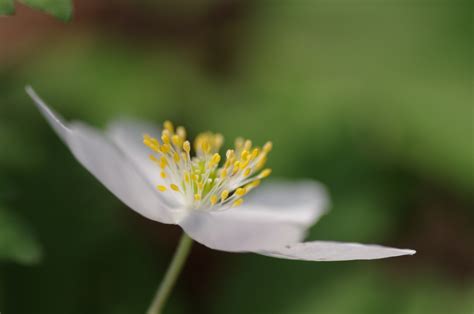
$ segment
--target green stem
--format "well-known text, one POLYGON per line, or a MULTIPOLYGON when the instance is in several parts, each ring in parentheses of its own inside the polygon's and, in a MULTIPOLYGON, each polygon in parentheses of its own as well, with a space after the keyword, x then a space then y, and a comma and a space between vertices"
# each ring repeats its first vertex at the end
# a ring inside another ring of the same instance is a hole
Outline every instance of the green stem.
POLYGON ((178 246, 176 250, 173 258, 168 268, 164 278, 160 285, 148 310, 146 313, 149 314, 161 314, 165 304, 175 284, 178 277, 189 254, 193 241, 192 239, 183 232, 178 246))

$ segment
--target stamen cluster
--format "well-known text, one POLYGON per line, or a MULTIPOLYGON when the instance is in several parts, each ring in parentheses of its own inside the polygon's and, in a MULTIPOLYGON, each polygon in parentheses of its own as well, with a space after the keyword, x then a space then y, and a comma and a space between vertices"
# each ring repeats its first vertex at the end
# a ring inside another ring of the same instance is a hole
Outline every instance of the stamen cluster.
POLYGON ((219 151, 224 141, 223 135, 209 132, 199 134, 194 141, 195 156, 191 157, 191 144, 186 138, 186 131, 184 127, 180 126, 175 129, 171 121, 165 121, 160 141, 145 133, 143 141, 153 152, 149 157, 154 163, 160 167, 160 174, 164 183, 156 186, 159 191, 175 193, 184 206, 189 209, 206 210, 216 209, 218 204, 220 210, 241 205, 243 201, 243 196, 260 184, 261 179, 269 176, 271 172, 269 168, 262 170, 267 160, 267 156, 272 148, 272 143, 268 142, 262 147, 253 147, 251 141, 240 138, 235 139, 235 148, 226 150, 225 160, 222 164, 219 151))

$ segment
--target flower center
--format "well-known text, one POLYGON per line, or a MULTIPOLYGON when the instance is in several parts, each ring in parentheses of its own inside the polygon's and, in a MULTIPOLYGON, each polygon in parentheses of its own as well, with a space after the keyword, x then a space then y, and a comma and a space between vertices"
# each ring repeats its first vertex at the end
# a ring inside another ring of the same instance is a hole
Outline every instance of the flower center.
POLYGON ((219 151, 224 141, 223 135, 209 132, 199 134, 194 141, 195 156, 191 157, 191 144, 186 138, 186 130, 180 126, 175 129, 171 121, 165 121, 160 141, 145 133, 143 141, 153 152, 149 157, 160 168, 163 184, 157 185, 158 191, 166 193, 176 193, 172 196, 179 197, 181 202, 189 209, 210 210, 214 208, 225 209, 241 205, 243 201, 243 196, 260 184, 261 179, 269 176, 271 172, 269 168, 262 170, 267 160, 267 156, 272 148, 272 143, 268 142, 262 147, 253 147, 251 141, 240 138, 235 139, 235 148, 226 150, 225 162, 221 162, 219 151))

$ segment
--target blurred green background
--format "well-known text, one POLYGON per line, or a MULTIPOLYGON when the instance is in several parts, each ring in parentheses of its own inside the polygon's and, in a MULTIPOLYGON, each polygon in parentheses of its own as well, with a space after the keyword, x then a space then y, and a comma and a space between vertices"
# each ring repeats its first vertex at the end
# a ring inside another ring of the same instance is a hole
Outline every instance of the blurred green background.
POLYGON ((192 135, 204 130, 221 131, 230 143, 238 134, 262 143, 270 138, 275 144, 269 163, 275 177, 309 177, 325 182, 331 193, 333 211, 312 228, 309 238, 374 243, 417 249, 417 255, 378 261, 319 263, 279 260, 256 255, 216 252, 196 244, 165 313, 243 313, 312 314, 378 313, 401 314, 436 313, 471 314, 474 310, 474 197, 473 6, 466 1, 268 1, 100 1, 75 1, 74 19, 68 25, 18 4, 16 16, 0 18, 0 312, 7 314, 143 314, 171 257, 180 229, 149 221, 125 207, 77 163, 27 98, 23 88, 28 83, 66 118, 80 119, 101 127, 114 117, 131 116, 162 122, 167 119, 186 126, 192 135))

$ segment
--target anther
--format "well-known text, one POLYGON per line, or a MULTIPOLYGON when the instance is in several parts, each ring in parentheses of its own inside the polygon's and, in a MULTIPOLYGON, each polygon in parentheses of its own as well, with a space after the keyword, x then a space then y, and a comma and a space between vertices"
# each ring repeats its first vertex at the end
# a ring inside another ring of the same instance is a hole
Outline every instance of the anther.
POLYGON ((180 160, 179 154, 176 152, 173 154, 173 158, 176 163, 178 163, 180 160))
POLYGON ((216 165, 220 162, 221 158, 221 156, 217 153, 215 153, 212 158, 211 160, 212 164, 212 165, 216 165))
POLYGON ((170 132, 166 129, 162 131, 162 135, 161 137, 164 144, 169 144, 170 142, 170 132))
POLYGON ((180 126, 178 126, 176 130, 176 134, 182 138, 184 140, 186 137, 186 131, 184 127, 180 126))
POLYGON ((166 120, 163 125, 166 130, 172 134, 174 131, 173 123, 171 122, 172 121, 166 120))
POLYGON ((272 170, 269 168, 268 168, 264 170, 259 174, 259 176, 257 177, 261 178, 265 178, 269 176, 271 174, 272 170))
POLYGON ((163 144, 161 147, 161 151, 162 153, 167 154, 170 150, 171 149, 170 145, 166 143, 167 144, 163 144))
POLYGON ((248 151, 249 150, 251 149, 252 145, 252 141, 250 140, 246 140, 244 144, 244 149, 248 151))
POLYGON ((189 153, 191 148, 190 146, 190 142, 189 141, 185 141, 183 144, 183 150, 187 153, 189 153))
POLYGON ((268 143, 267 141, 263 147, 263 151, 266 153, 270 152, 272 149, 273 145, 271 141, 268 141, 268 143))
POLYGON ((221 196, 221 200, 224 201, 226 200, 229 194, 229 191, 228 190, 224 190, 223 192, 222 190, 221 196))
POLYGON ((234 202, 232 206, 233 207, 235 207, 239 206, 243 203, 243 199, 241 198, 239 199, 238 199, 235 201, 234 202))
POLYGON ((238 188, 235 192, 236 195, 241 196, 245 195, 246 191, 246 189, 244 188, 238 188))
POLYGON ((177 147, 181 147, 182 143, 182 137, 181 137, 178 135, 173 135, 172 137, 172 141, 175 146, 177 147))

